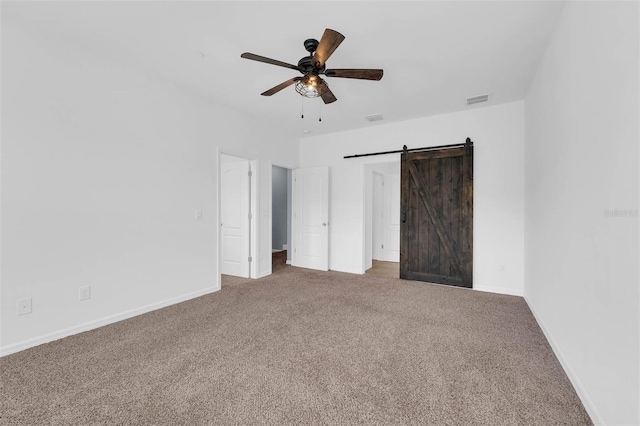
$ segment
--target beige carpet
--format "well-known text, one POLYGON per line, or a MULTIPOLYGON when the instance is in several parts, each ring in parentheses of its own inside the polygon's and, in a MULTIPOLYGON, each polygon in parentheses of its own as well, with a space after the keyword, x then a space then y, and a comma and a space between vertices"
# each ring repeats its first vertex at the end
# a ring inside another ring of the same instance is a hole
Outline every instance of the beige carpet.
POLYGON ((373 260, 371 268, 365 271, 365 274, 379 277, 390 278, 399 278, 399 262, 393 262, 373 260))
POLYGON ((33 425, 144 424, 190 425, 209 424, 322 424, 571 425, 591 424, 589 418, 522 298, 391 279, 298 269, 278 263, 275 275, 256 281, 225 277, 222 291, 0 359, 0 423, 33 425))

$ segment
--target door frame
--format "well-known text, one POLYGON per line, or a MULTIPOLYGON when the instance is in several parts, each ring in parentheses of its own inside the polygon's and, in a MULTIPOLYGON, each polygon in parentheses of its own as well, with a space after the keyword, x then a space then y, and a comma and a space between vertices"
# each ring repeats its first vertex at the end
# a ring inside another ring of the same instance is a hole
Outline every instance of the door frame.
POLYGON ((217 192, 216 227, 217 253, 217 280, 216 284, 218 291, 221 287, 222 243, 221 225, 222 209, 221 165, 223 155, 235 157, 249 162, 250 169, 252 173, 249 180, 250 184, 250 215, 251 213, 249 239, 250 255, 252 258, 249 269, 249 278, 258 278, 259 242, 259 224, 257 211, 259 213, 259 188, 258 184, 259 168, 259 161, 254 158, 249 158, 245 155, 236 153, 229 151, 222 151, 216 147, 216 179, 217 183, 216 188, 217 192))
MULTIPOLYGON (((287 170, 291 180, 290 185, 291 183, 291 194, 288 194, 287 201, 287 213, 291 228, 288 230, 289 232, 287 244, 287 264, 292 264, 293 238, 293 201, 292 197, 293 187, 293 172, 296 168, 290 166, 275 164, 269 160, 269 195, 268 199, 270 200, 269 209, 270 213, 269 240, 269 245, 272 249, 273 243, 273 206, 271 205, 273 198, 273 174, 272 176, 273 167, 279 167, 287 170)), ((270 275, 272 272, 272 265, 269 267, 270 275)))
MULTIPOLYGON (((373 249, 372 233, 373 219, 371 215, 373 208, 373 175, 376 166, 383 165, 400 164, 400 159, 399 155, 394 153, 377 156, 374 162, 372 157, 368 158, 360 165, 361 169, 362 185, 361 189, 362 199, 361 207, 362 227, 362 243, 361 274, 365 274, 366 270, 372 267, 373 249), (372 244, 367 244, 370 237, 372 244)), ((388 241, 387 232, 385 228, 385 241, 388 241)), ((387 187, 385 182, 385 189, 387 187)))

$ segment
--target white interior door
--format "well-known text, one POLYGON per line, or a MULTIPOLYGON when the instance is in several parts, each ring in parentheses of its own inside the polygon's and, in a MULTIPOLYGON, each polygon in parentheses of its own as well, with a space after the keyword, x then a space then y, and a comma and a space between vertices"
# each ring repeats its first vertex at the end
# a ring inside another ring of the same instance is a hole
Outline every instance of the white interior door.
POLYGON ((249 161, 245 160, 236 161, 226 160, 221 163, 221 273, 223 274, 249 278, 250 274, 250 189, 249 161))
POLYGON ((386 260, 384 256, 384 237, 385 231, 384 216, 384 178, 382 174, 377 172, 373 172, 372 187, 372 258, 376 260, 386 260))
POLYGON ((328 271, 328 231, 329 227, 328 216, 328 196, 329 174, 327 167, 314 167, 312 168, 297 169, 293 171, 293 206, 294 210, 293 225, 293 236, 294 250, 292 260, 292 266, 328 271))
POLYGON ((399 262, 400 258, 400 193, 401 187, 399 174, 388 174, 385 183, 385 199, 386 197, 385 208, 386 212, 385 217, 386 238, 385 247, 385 260, 395 262, 399 262))

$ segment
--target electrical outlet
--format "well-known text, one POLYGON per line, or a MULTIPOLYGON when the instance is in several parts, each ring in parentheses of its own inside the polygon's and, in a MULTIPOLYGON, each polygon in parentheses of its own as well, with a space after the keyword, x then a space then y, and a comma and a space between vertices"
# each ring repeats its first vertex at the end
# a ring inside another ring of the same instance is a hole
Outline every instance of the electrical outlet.
POLYGON ((501 265, 500 270, 501 273, 504 273, 506 270, 505 265, 501 265))
POLYGON ((203 211, 199 209, 196 209, 195 212, 195 220, 197 220, 199 221, 203 219, 203 211))
POLYGON ((17 300, 17 314, 20 315, 27 314, 32 312, 32 299, 30 298, 23 298, 25 299, 21 299, 17 300))
POLYGON ((91 295, 91 290, 90 286, 82 286, 84 287, 79 287, 79 299, 80 301, 90 299, 91 295))

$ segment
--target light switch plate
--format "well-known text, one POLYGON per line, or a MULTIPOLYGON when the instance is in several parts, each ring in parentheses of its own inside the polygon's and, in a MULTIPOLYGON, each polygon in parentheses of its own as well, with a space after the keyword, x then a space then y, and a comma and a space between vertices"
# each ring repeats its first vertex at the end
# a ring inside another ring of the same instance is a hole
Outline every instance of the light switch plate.
POLYGON ((79 287, 79 299, 80 301, 90 299, 91 295, 91 290, 90 286, 81 286, 83 287, 79 287))

